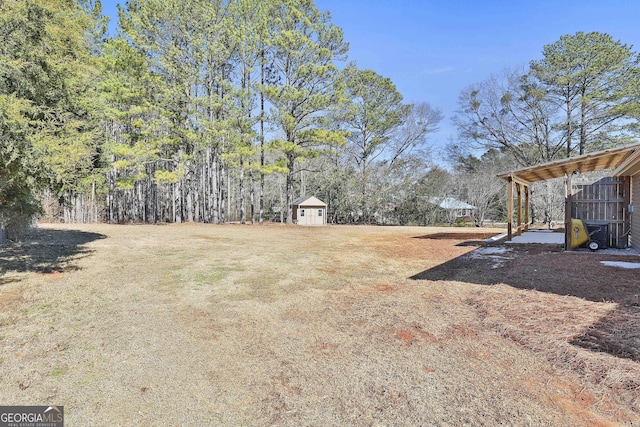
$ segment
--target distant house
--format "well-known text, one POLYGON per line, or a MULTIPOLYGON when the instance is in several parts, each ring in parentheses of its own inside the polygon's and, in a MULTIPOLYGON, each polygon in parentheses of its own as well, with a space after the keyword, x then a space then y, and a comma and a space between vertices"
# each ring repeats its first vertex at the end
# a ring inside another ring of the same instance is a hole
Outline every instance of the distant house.
POLYGON ((327 205, 316 197, 310 196, 303 196, 293 201, 293 210, 292 219, 295 224, 306 226, 322 226, 327 224, 326 215, 327 205))
POLYGON ((476 207, 467 203, 451 197, 443 198, 438 205, 441 208, 449 212, 451 216, 460 217, 471 217, 475 214, 476 207))
POLYGON ((474 206, 467 203, 451 197, 444 198, 431 198, 430 203, 437 206, 445 212, 450 223, 454 223, 457 218, 463 218, 466 220, 473 220, 474 215, 477 208, 474 206))

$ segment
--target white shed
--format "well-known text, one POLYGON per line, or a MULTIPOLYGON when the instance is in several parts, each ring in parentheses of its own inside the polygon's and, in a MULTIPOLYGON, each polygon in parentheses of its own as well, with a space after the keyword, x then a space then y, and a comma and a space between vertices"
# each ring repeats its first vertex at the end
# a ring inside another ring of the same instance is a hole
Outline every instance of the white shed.
POLYGON ((293 212, 292 219, 295 224, 306 226, 321 226, 327 224, 326 215, 327 205, 316 197, 310 196, 303 196, 293 201, 293 212))

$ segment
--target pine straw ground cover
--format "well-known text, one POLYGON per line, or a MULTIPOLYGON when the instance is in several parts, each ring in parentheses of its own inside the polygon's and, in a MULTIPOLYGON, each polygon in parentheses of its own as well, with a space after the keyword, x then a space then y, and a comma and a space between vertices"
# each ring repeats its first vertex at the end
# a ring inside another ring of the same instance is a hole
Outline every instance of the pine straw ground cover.
POLYGON ((600 260, 640 262, 637 256, 562 252, 552 247, 487 246, 475 232, 492 234, 495 230, 444 230, 464 234, 424 238, 442 233, 444 229, 337 226, 322 227, 174 225, 168 226, 42 225, 23 243, 0 249, 0 405, 64 405, 68 426, 193 425, 257 426, 438 425, 592 426, 640 425, 640 300, 639 272, 601 264, 600 260))

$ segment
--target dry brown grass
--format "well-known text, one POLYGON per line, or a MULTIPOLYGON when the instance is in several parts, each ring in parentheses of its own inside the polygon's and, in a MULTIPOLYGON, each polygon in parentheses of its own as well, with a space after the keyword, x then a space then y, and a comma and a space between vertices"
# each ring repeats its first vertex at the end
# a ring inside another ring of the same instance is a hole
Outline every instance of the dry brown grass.
POLYGON ((41 226, 30 243, 0 251, 0 394, 3 404, 64 404, 68 425, 291 425, 343 426, 348 425, 559 425, 636 425, 640 422, 633 380, 638 371, 638 361, 572 344, 618 308, 621 303, 589 301, 578 297, 500 285, 490 287, 478 280, 410 279, 421 272, 437 271, 475 248, 450 235, 444 240, 414 238, 443 230, 405 227, 323 227, 174 225, 170 226, 41 226), (592 378, 596 360, 605 377, 592 378))
MULTIPOLYGON (((621 321, 617 303, 595 303, 571 296, 558 296, 530 290, 521 290, 502 285, 475 295, 471 300, 481 311, 484 325, 496 330, 503 336, 511 339, 547 358, 558 372, 577 374, 583 381, 579 396, 589 407, 596 408, 619 419, 624 419, 631 409, 637 413, 640 408, 640 368, 637 359, 633 360, 613 349, 607 352, 594 347, 594 351, 585 351, 583 342, 584 336, 593 333, 613 343, 626 342, 625 334, 631 331, 638 333, 640 326, 637 316, 633 324, 626 325, 621 321), (597 327, 602 318, 612 322, 619 322, 619 336, 598 332, 597 327)), ((640 349, 636 334, 634 345, 626 344, 635 353, 640 349)))

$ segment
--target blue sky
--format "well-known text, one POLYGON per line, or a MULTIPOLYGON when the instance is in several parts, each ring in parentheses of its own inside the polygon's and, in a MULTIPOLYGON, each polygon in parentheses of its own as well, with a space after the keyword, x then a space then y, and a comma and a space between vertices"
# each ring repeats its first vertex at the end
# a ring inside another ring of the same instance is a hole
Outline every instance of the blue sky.
MULTIPOLYGON (((433 135, 432 141, 436 147, 443 147, 456 134, 450 119, 456 109, 459 92, 471 84, 485 80, 493 73, 499 73, 506 68, 522 66, 535 59, 540 59, 543 46, 557 41, 562 35, 596 31, 610 34, 613 38, 633 47, 634 52, 640 50, 640 0, 540 0, 536 1, 498 0, 315 0, 318 9, 331 11, 334 23, 343 29, 345 40, 350 43, 349 60, 356 62, 359 68, 372 70, 392 80, 407 102, 427 102, 442 111, 445 116, 438 133, 433 135)), ((103 0, 104 13, 117 20, 116 0, 103 0)))

